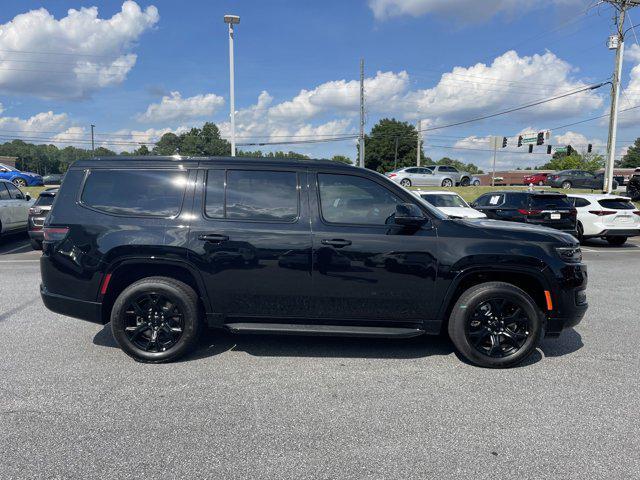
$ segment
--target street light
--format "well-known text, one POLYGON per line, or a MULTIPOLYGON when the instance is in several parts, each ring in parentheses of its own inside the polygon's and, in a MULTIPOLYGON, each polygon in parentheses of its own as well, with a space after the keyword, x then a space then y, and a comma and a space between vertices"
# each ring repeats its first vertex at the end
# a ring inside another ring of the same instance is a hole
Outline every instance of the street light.
POLYGON ((236 152, 235 131, 235 110, 234 87, 234 49, 233 45, 234 29, 234 25, 241 23, 240 22, 240 17, 236 15, 224 15, 224 22, 228 24, 229 46, 229 61, 230 83, 230 112, 231 134, 231 156, 235 157, 236 152))

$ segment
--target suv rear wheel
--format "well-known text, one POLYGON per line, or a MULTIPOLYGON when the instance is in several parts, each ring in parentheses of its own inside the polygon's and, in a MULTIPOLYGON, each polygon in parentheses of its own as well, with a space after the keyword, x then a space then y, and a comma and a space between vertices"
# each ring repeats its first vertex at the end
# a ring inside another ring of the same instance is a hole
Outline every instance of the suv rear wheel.
POLYGON ((168 277, 147 277, 128 286, 117 298, 113 306, 111 316, 111 325, 113 336, 123 351, 137 360, 150 363, 160 363, 174 360, 188 353, 196 344, 201 323, 198 307, 196 292, 187 284, 168 277))
POLYGON ((510 284, 501 282, 488 282, 471 287, 462 294, 453 308, 449 322, 449 336, 458 350, 466 359, 479 366, 493 368, 501 368, 510 367, 518 364, 528 357, 537 346, 543 334, 543 315, 531 297, 521 289, 510 284))

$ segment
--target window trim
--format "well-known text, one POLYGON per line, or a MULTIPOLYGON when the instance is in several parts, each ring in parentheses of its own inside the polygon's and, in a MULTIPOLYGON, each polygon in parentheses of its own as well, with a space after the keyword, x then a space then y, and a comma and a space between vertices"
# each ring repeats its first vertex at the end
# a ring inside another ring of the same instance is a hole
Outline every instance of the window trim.
POLYGON ((8 198, 4 199, 0 198, 0 201, 6 201, 13 200, 12 196, 11 198, 10 190, 5 186, 5 182, 0 182, 0 189, 2 189, 3 188, 6 192, 8 196, 8 198))
MULTIPOLYGON (((327 175, 346 176, 359 178, 371 181, 376 184, 385 189, 401 200, 406 200, 381 183, 372 178, 365 176, 349 173, 344 173, 321 171, 319 170, 314 172, 315 178, 316 193, 318 205, 318 210, 320 221, 327 226, 338 227, 381 227, 388 228, 395 225, 381 224, 359 223, 343 223, 331 222, 325 218, 323 212, 320 188, 319 177, 322 174, 327 175)), ((413 202, 404 201, 401 203, 411 203, 413 202)), ((416 204, 422 210, 424 210, 420 206, 416 204)))
POLYGON ((222 221, 227 222, 279 224, 294 224, 298 223, 301 217, 301 192, 300 171, 295 169, 261 168, 244 168, 232 167, 208 168, 204 167, 204 174, 202 196, 202 209, 201 213, 204 218, 209 221, 222 221), (296 204, 297 210, 295 218, 286 221, 280 220, 247 219, 231 218, 227 218, 227 202, 228 172, 230 171, 267 172, 274 172, 291 173, 295 174, 297 200, 296 204), (223 217, 213 217, 207 214, 207 190, 209 171, 224 171, 223 217))
POLYGON ((126 218, 141 218, 164 219, 175 219, 180 216, 183 210, 189 177, 189 169, 185 168, 144 168, 140 167, 130 168, 96 168, 93 167, 84 169, 84 176, 77 196, 76 203, 82 207, 101 214, 117 217, 126 218), (82 198, 90 175, 94 171, 106 172, 123 171, 144 171, 142 172, 151 171, 184 172, 187 182, 184 187, 178 207, 178 212, 170 216, 150 214, 126 214, 110 212, 94 207, 84 202, 82 198))

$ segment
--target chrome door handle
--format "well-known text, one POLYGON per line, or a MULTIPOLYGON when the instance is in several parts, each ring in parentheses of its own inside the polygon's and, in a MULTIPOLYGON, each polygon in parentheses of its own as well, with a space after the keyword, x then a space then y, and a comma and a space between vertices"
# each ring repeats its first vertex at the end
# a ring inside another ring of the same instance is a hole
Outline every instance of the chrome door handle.
POLYGON ((215 243, 220 243, 229 240, 229 238, 227 235, 217 234, 203 234, 198 236, 198 239, 202 241, 210 242, 215 243))
POLYGON ((351 245, 353 243, 349 240, 341 239, 324 239, 320 241, 324 245, 332 246, 338 248, 340 248, 351 245))

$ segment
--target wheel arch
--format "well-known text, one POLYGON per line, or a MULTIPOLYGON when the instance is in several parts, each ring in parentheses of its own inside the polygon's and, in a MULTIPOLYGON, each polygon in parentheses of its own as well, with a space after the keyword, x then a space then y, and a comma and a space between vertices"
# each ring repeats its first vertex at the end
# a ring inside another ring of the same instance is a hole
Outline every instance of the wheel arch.
POLYGON ((183 282, 193 288, 198 296, 200 306, 204 313, 211 313, 211 305, 204 282, 200 274, 196 268, 186 261, 163 259, 136 258, 114 261, 105 272, 101 287, 108 275, 109 280, 106 293, 99 292, 99 299, 102 305, 102 319, 105 324, 109 321, 111 310, 116 299, 123 290, 134 282, 146 277, 157 276, 169 277, 183 282))

